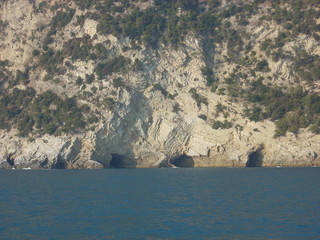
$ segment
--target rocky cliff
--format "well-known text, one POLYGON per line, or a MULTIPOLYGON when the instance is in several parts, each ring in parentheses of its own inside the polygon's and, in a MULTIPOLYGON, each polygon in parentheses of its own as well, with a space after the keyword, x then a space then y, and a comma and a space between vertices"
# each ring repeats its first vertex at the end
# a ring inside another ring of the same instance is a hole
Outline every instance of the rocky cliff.
POLYGON ((320 166, 320 126, 319 73, 315 69, 320 69, 319 8, 317 1, 303 7, 305 13, 312 11, 315 27, 311 29, 304 28, 296 30, 291 12, 295 11, 295 5, 279 1, 276 5, 269 1, 190 1, 195 5, 190 6, 184 1, 142 1, 71 1, 5 0, 0 3, 0 71, 2 93, 0 119, 0 168, 8 169, 79 168, 136 167, 226 167, 265 166, 320 166), (278 11, 287 11, 287 20, 279 19, 278 11), (170 30, 174 21, 177 32, 170 30), (166 7, 174 12, 169 16, 166 7))

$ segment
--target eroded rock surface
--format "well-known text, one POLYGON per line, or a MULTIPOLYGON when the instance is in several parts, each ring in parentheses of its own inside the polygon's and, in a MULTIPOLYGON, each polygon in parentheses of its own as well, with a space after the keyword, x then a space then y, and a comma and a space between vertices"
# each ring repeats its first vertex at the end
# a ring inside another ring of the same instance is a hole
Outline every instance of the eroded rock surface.
MULTIPOLYGON (((85 61, 77 60, 72 62, 73 67, 59 76, 58 84, 42 80, 47 72, 39 68, 30 71, 30 85, 40 92, 51 90, 57 94, 65 97, 79 96, 79 104, 87 104, 98 115, 98 122, 81 132, 69 134, 22 137, 17 136, 17 129, 1 130, 0 139, 0 169, 24 168, 41 169, 146 167, 174 166, 179 167, 247 167, 274 166, 320 166, 320 135, 315 135, 307 129, 300 129, 298 134, 288 133, 284 136, 274 138, 275 123, 268 120, 253 122, 243 116, 244 104, 240 99, 233 100, 227 95, 211 91, 201 71, 201 67, 209 65, 214 69, 217 77, 223 79, 224 73, 231 73, 236 64, 226 62, 227 49, 224 44, 216 44, 214 51, 203 47, 203 40, 190 33, 178 48, 173 48, 162 45, 157 50, 141 45, 139 50, 134 49, 124 50, 130 43, 130 39, 97 34, 97 20, 87 18, 82 26, 75 25, 76 16, 71 21, 50 46, 55 49, 61 49, 64 43, 73 36, 79 37, 90 36, 94 43, 105 43, 109 55, 121 54, 133 62, 140 62, 143 66, 132 71, 133 65, 125 72, 116 73, 101 80, 95 80, 84 88, 75 84, 77 77, 86 78, 86 74, 92 74, 96 65, 93 60, 85 61), (232 122, 232 127, 213 129, 212 124, 217 120, 226 120, 232 122), (112 81, 121 76, 124 87, 116 87, 112 81), (105 107, 103 100, 111 96, 113 98, 112 107, 105 107), (192 94, 193 89, 207 101, 198 102, 192 94), (216 112, 218 103, 226 106, 225 113, 216 112)), ((10 64, 9 71, 23 70, 26 64, 36 64, 36 57, 32 57, 32 50, 41 47, 46 26, 54 15, 49 9, 56 1, 48 1, 49 6, 39 12, 35 12, 40 3, 39 1, 7 0, 1 3, 0 15, 3 22, 7 22, 9 26, 0 33, 0 60, 9 60, 10 64)), ((256 55, 266 55, 259 48, 259 41, 277 36, 281 28, 275 24, 256 26, 259 14, 251 19, 247 27, 252 33, 246 41, 251 41, 256 55)), ((283 60, 276 62, 270 61, 270 79, 272 74, 278 76, 269 81, 275 84, 287 86, 295 84, 289 62, 283 60)), ((297 46, 303 45, 309 51, 315 54, 320 53, 320 45, 318 40, 301 35, 299 39, 289 42, 284 48, 290 52, 297 46)), ((80 16, 83 12, 78 8, 75 15, 80 16)), ((18 84, 17 88, 26 88, 18 84)))

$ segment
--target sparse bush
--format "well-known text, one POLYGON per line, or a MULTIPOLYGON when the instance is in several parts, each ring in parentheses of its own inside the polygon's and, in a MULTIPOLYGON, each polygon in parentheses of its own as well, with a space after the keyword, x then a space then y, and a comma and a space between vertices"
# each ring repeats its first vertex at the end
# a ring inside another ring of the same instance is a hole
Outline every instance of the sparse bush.
POLYGON ((83 78, 82 78, 79 76, 76 80, 76 85, 80 86, 81 85, 83 84, 83 78))
POLYGON ((191 88, 189 92, 189 94, 190 92, 192 97, 196 102, 199 109, 201 106, 201 104, 203 104, 207 106, 208 104, 208 99, 205 97, 197 93, 196 89, 195 88, 191 88))
POLYGON ((125 83, 121 77, 119 77, 114 79, 113 80, 113 86, 116 88, 125 87, 125 83))
POLYGON ((270 70, 269 65, 267 60, 263 60, 259 61, 256 65, 256 71, 265 72, 269 72, 270 70))
POLYGON ((232 127, 232 123, 226 120, 223 122, 219 121, 215 121, 212 126, 212 128, 217 130, 220 129, 228 129, 232 127))
POLYGON ((205 121, 207 120, 207 116, 203 114, 202 114, 198 116, 199 118, 205 121))
POLYGON ((115 102, 113 98, 107 97, 109 98, 104 99, 104 102, 103 103, 105 107, 109 110, 113 110, 115 105, 115 102))
POLYGON ((216 112, 219 113, 221 112, 222 114, 226 109, 227 111, 227 107, 220 103, 217 103, 216 108, 216 112))
POLYGON ((296 134, 300 128, 305 128, 311 125, 315 126, 320 113, 320 96, 316 94, 305 91, 300 87, 296 88, 291 88, 288 92, 284 92, 280 89, 275 87, 269 87, 263 84, 262 81, 257 81, 252 84, 252 88, 247 93, 247 99, 255 104, 252 108, 245 111, 245 116, 254 121, 260 121, 269 117, 271 121, 276 121, 276 128, 275 137, 283 136, 288 131, 296 134))
POLYGON ((96 0, 76 0, 77 5, 79 6, 81 10, 89 9, 90 8, 96 5, 98 1, 96 0))
POLYGON ((172 100, 173 100, 175 96, 174 96, 171 94, 159 84, 158 83, 153 85, 153 89, 151 90, 156 91, 160 91, 162 95, 166 98, 168 98, 172 100))
POLYGON ((84 61, 88 59, 90 55, 90 51, 92 47, 92 40, 89 38, 91 37, 87 35, 82 38, 74 38, 64 43, 62 53, 65 56, 71 56, 72 60, 82 60, 84 61))
POLYGON ((100 63, 96 66, 94 70, 97 75, 99 79, 101 79, 105 76, 112 75, 113 73, 117 73, 125 69, 126 65, 130 63, 130 60, 122 56, 118 56, 104 63, 100 63))
POLYGON ((91 75, 87 74, 86 73, 85 78, 87 84, 91 84, 93 82, 95 78, 94 74, 89 74, 91 75))
POLYGON ((180 105, 177 103, 175 103, 174 107, 173 105, 173 110, 171 110, 175 113, 179 113, 177 112, 181 111, 180 105))
POLYGON ((75 9, 67 8, 66 11, 58 11, 56 15, 56 16, 53 17, 51 23, 51 30, 50 30, 52 33, 58 29, 64 28, 72 19, 74 15, 75 11, 75 9))
POLYGON ((203 67, 201 70, 203 76, 205 76, 206 80, 207 86, 211 86, 215 81, 214 74, 212 70, 208 67, 203 67))
POLYGON ((34 49, 32 53, 33 57, 35 57, 39 55, 40 53, 41 52, 37 49, 34 49))
POLYGON ((49 91, 43 93, 36 96, 36 93, 33 88, 27 87, 27 90, 20 90, 15 88, 11 94, 3 93, 0 99, 0 128, 5 129, 9 129, 9 126, 13 126, 17 127, 20 136, 26 137, 31 133, 36 132, 39 134, 58 134, 62 132, 74 132, 84 128, 86 124, 80 109, 76 106, 76 100, 72 98, 68 98, 63 100, 55 94, 49 91))

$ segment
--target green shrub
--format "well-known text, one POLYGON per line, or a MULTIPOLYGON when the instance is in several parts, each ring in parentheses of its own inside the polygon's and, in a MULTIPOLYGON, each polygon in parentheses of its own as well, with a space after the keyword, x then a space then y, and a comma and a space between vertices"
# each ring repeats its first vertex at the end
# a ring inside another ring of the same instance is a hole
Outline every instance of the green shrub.
POLYGON ((78 59, 83 61, 87 60, 90 55, 90 51, 92 47, 92 39, 91 41, 90 36, 87 35, 82 38, 75 38, 68 41, 69 42, 64 43, 62 53, 65 56, 71 56, 72 60, 78 60, 78 59))
POLYGON ((180 105, 178 103, 174 103, 176 104, 174 105, 172 111, 175 113, 179 113, 177 112, 181 111, 180 105))
POLYGON ((34 49, 32 53, 33 57, 35 57, 39 55, 40 53, 41 52, 37 49, 34 49))
POLYGON ((12 126, 15 126, 18 130, 20 136, 26 137, 31 133, 46 134, 58 134, 62 132, 74 132, 84 128, 86 123, 80 109, 77 106, 76 100, 73 98, 67 98, 64 100, 59 97, 55 94, 49 91, 43 93, 36 96, 36 92, 33 88, 27 87, 26 90, 20 90, 15 88, 11 94, 3 92, 0 98, 0 128, 4 129, 8 129, 12 126))
POLYGON ((320 118, 318 118, 315 122, 310 128, 311 131, 316 134, 320 134, 320 118))
POLYGON ((81 85, 83 84, 83 78, 82 78, 79 76, 76 80, 76 85, 80 86, 81 85))
POLYGON ((215 121, 212 126, 212 128, 217 130, 218 129, 228 129, 232 127, 232 123, 226 120, 223 122, 219 121, 215 121))
POLYGON ((199 33, 205 35, 209 35, 214 34, 215 30, 215 26, 216 28, 220 23, 220 21, 217 16, 210 11, 208 11, 203 13, 202 13, 197 16, 195 30, 199 33))
POLYGON ((247 95, 246 99, 255 104, 252 109, 246 109, 245 116, 254 121, 260 121, 267 118, 273 121, 276 121, 276 126, 275 137, 282 136, 288 131, 296 134, 300 128, 305 128, 311 125, 315 126, 320 113, 320 96, 317 94, 304 91, 301 87, 291 88, 288 92, 284 92, 280 89, 276 87, 269 87, 263 84, 261 80, 253 83, 251 89, 245 94, 247 95))
POLYGON ((213 86, 211 85, 215 82, 214 73, 209 67, 204 67, 202 68, 201 69, 202 75, 205 76, 206 80, 207 86, 213 86))
POLYGON ((57 30, 57 29, 61 29, 65 27, 68 23, 69 24, 73 17, 75 12, 75 9, 74 9, 69 8, 65 10, 67 11, 58 11, 54 17, 52 19, 50 26, 51 26, 51 30, 49 31, 53 32, 57 30))
POLYGON ((119 77, 114 79, 113 80, 113 86, 116 88, 125 87, 125 83, 121 77, 119 77))
POLYGON ((23 72, 22 72, 19 70, 17 70, 16 75, 16 82, 24 84, 28 84, 29 82, 29 67, 26 67, 25 71, 23 72))
POLYGON ((256 65, 256 71, 265 72, 269 72, 270 70, 269 65, 267 60, 263 60, 259 61, 256 65))
POLYGON ((80 8, 82 10, 88 9, 96 5, 98 1, 99 0, 76 0, 76 3, 80 8))
POLYGON ((112 34, 116 35, 116 36, 120 34, 122 30, 120 28, 118 20, 113 17, 113 16, 109 14, 105 14, 98 20, 100 20, 98 25, 97 26, 97 31, 102 34, 112 34))
POLYGON ((270 50, 272 41, 271 39, 267 39, 265 40, 260 44, 260 48, 262 51, 269 52, 271 49, 270 50))
POLYGON ((130 59, 126 58, 122 56, 119 56, 112 59, 111 59, 104 63, 100 63, 96 66, 94 70, 97 75, 99 79, 101 79, 105 76, 112 75, 113 73, 117 73, 125 69, 128 64, 130 63, 130 59))
POLYGON ((191 88, 189 92, 189 94, 190 92, 192 97, 196 102, 199 109, 201 106, 201 104, 203 104, 207 106, 208 104, 208 99, 205 97, 197 93, 196 89, 195 88, 191 88))
POLYGON ((199 118, 205 121, 207 120, 207 116, 203 114, 202 114, 198 116, 199 118))
POLYGON ((95 75, 93 74, 89 74, 91 75, 87 74, 86 73, 85 78, 87 84, 91 84, 95 79, 95 75))
POLYGON ((160 91, 162 95, 166 98, 168 98, 172 100, 173 100, 175 96, 171 94, 159 84, 157 83, 158 84, 154 84, 152 90, 155 91, 160 91))
POLYGON ((113 98, 109 97, 103 100, 105 101, 103 103, 105 107, 109 110, 113 110, 115 106, 115 102, 116 103, 113 98))
POLYGON ((164 31, 165 23, 165 18, 162 17, 155 8, 149 8, 143 11, 137 10, 126 16, 122 21, 122 31, 124 34, 132 39, 142 40, 147 43, 151 45, 152 47, 156 47, 158 42, 164 31))
POLYGON ((57 74, 58 70, 59 70, 58 65, 63 63, 64 57, 62 51, 53 52, 55 51, 49 48, 47 51, 43 52, 39 58, 39 66, 40 66, 46 69, 47 73, 52 75, 53 74, 57 74))
POLYGON ((296 72, 302 79, 303 80, 310 82, 312 82, 316 81, 320 79, 320 56, 318 55, 310 55, 303 49, 300 50, 296 50, 296 55, 294 59, 293 65, 296 72))
POLYGON ((9 61, 7 60, 2 60, 4 61, 0 61, 0 68, 5 68, 3 67, 9 66, 9 61))
POLYGON ((220 103, 217 103, 216 108, 216 112, 219 113, 221 112, 222 114, 227 108, 227 107, 220 103))
POLYGON ((101 43, 97 43, 94 47, 95 53, 95 58, 97 58, 103 60, 108 58, 108 51, 106 47, 101 43))

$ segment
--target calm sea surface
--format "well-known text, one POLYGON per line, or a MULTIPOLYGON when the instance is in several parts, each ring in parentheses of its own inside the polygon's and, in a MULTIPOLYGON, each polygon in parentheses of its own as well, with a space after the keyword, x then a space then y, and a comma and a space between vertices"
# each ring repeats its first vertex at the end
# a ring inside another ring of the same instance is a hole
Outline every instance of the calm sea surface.
POLYGON ((118 239, 315 239, 320 239, 320 168, 220 168, 180 169, 125 169, 79 170, 21 171, 0 171, 0 239, 118 239))

